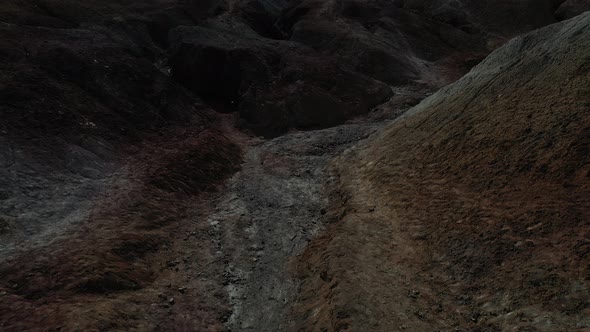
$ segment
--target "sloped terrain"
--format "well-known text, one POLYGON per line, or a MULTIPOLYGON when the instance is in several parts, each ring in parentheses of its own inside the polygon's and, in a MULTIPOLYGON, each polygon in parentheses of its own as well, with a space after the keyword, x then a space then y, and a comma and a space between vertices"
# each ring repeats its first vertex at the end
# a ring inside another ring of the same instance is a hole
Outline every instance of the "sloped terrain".
POLYGON ((240 113, 246 127, 261 135, 272 137, 282 134, 290 128, 311 129, 337 125, 352 117, 364 114, 392 95, 385 85, 399 86, 418 83, 433 87, 441 87, 459 78, 493 49, 513 36, 554 22, 559 3, 552 0, 540 1, 507 1, 500 4, 464 2, 439 2, 363 0, 329 1, 254 1, 225 1, 217 6, 213 15, 196 26, 182 26, 171 30, 170 46, 172 74, 177 80, 212 102, 240 113))
POLYGON ((456 85, 441 91, 360 150, 343 151, 379 132, 390 122, 438 88, 456 80, 512 36, 577 15, 588 8, 588 1, 393 1, 371 0, 314 1, 304 0, 11 0, 0 5, 0 331, 204 331, 367 330, 496 329, 518 327, 552 330, 584 328, 587 306, 586 231, 581 225, 586 218, 587 124, 582 110, 587 109, 587 16, 510 43, 456 85))
POLYGON ((174 30, 171 40, 173 55, 170 60, 173 76, 202 95, 217 99, 222 99, 238 106, 242 118, 249 122, 256 133, 266 136, 276 136, 293 127, 304 129, 323 127, 339 124, 356 115, 366 113, 372 108, 386 101, 392 94, 391 89, 385 84, 355 72, 342 69, 336 61, 316 54, 296 43, 272 40, 258 35, 246 25, 234 22, 216 21, 209 27, 181 27, 174 30))
POLYGON ((583 13, 590 10, 590 2, 582 0, 567 0, 562 2, 555 14, 555 17, 560 20, 568 19, 574 17, 583 13))
MULTIPOLYGON (((92 196, 92 192, 124 163, 122 159, 135 145, 164 128, 183 125, 201 131, 215 128, 213 114, 198 98, 176 83, 154 65, 158 58, 150 44, 125 29, 133 30, 133 24, 120 23, 118 28, 109 29, 110 21, 99 25, 87 22, 84 27, 69 28, 56 28, 16 24, 20 19, 39 18, 36 13, 17 8, 18 17, 1 25, 0 68, 2 75, 0 89, 2 120, 1 127, 3 195, 9 201, 1 207, 5 215, 23 215, 22 220, 14 220, 15 226, 29 228, 27 236, 35 233, 36 223, 54 223, 43 219, 66 220, 67 216, 59 212, 62 204, 42 203, 52 196, 92 196), (28 204, 40 204, 34 208, 28 204)), ((11 6, 2 6, 2 16, 7 9, 11 6)), ((24 6, 28 3, 23 1, 13 4, 24 6)), ((53 17, 46 13, 45 17, 49 20, 53 17)), ((43 6, 33 6, 39 10, 43 6)))
POLYGON ((290 39, 310 46, 322 53, 334 55, 344 64, 370 76, 394 85, 415 81, 440 86, 455 80, 492 49, 514 35, 555 22, 554 13, 558 4, 551 0, 535 1, 424 1, 416 0, 409 1, 359 0, 329 1, 303 0, 292 2, 278 23, 287 31, 290 39))
MULTIPOLYGON (((209 294, 208 300, 187 302, 190 309, 201 313, 197 319, 176 317, 165 321, 160 317, 170 317, 168 299, 158 299, 158 294, 179 276, 168 276, 167 260, 174 261, 186 248, 182 240, 186 232, 194 231, 187 213, 191 208, 193 217, 207 211, 206 206, 198 208, 204 194, 213 193, 221 182, 238 169, 241 161, 241 150, 227 130, 228 117, 220 117, 196 96, 172 80, 160 62, 163 51, 151 37, 150 15, 167 15, 161 3, 121 2, 107 6, 102 2, 74 2, 16 1, 0 5, 0 100, 0 254, 0 329, 9 331, 38 330, 156 329, 185 323, 205 329, 220 325, 218 317, 225 311, 224 301, 209 294)), ((183 281, 188 292, 206 293, 197 285, 183 281)), ((202 251, 195 256, 207 257, 207 246, 193 246, 190 250, 202 251)), ((183 13, 173 12, 174 20, 193 22, 183 13)))
POLYGON ((340 183, 333 187, 331 215, 334 221, 297 262, 298 270, 304 281, 297 312, 301 324, 310 330, 400 330, 421 331, 444 330, 493 331, 507 330, 530 331, 583 331, 590 327, 589 263, 590 167, 590 124, 588 114, 590 103, 590 13, 514 39, 493 53, 458 82, 442 89, 396 120, 381 133, 333 162, 340 183))

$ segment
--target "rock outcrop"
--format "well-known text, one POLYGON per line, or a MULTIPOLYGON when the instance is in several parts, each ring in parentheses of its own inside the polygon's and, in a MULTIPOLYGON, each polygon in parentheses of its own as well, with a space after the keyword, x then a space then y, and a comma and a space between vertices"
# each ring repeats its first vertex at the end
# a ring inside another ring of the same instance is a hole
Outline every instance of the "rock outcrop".
MULTIPOLYGON (((221 330, 225 327, 260 326, 272 332, 289 313, 296 285, 291 283, 288 294, 280 287, 291 280, 287 261, 321 229, 325 160, 385 125, 379 121, 394 118, 433 90, 457 80, 494 49, 514 35, 572 17, 588 9, 588 1, 534 0, 477 1, 363 0, 11 0, 0 4, 0 327, 3 331, 44 330, 221 330), (224 205, 214 202, 223 183, 243 165, 249 169, 237 177, 224 205), (347 123, 341 128, 291 134, 284 139, 264 140, 294 130, 316 129, 347 123), (255 294, 262 284, 274 289, 256 294, 256 302, 241 301, 235 294, 255 294), (255 305, 240 314, 235 303, 266 303, 258 314, 255 305), (258 317, 275 312, 280 301, 280 314, 257 326, 258 317), (247 288, 240 274, 256 269, 247 288), (207 219, 214 209, 220 220, 207 219), (245 147, 247 164, 241 164, 245 147), (244 244, 252 237, 256 246, 244 244)), ((401 119, 356 158, 341 159, 342 185, 333 200, 357 205, 326 214, 351 220, 333 224, 334 231, 314 242, 298 272, 307 279, 297 310, 302 327, 371 330, 432 330, 432 326, 498 329, 527 324, 550 330, 587 328, 587 281, 580 276, 587 272, 588 120, 588 16, 584 15, 508 43, 454 86, 446 88, 401 119), (380 218, 354 217, 362 211, 380 218)))
POLYGON ((294 42, 273 40, 261 37, 245 25, 229 21, 220 26, 220 22, 214 22, 211 27, 183 27, 175 29, 171 40, 173 44, 173 55, 170 60, 173 77, 201 95, 234 104, 242 116, 257 133, 267 136, 275 136, 293 127, 304 129, 331 126, 341 123, 353 116, 365 113, 374 107, 386 101, 392 94, 391 89, 382 83, 359 73, 341 68, 335 59, 318 55, 314 51, 294 42))

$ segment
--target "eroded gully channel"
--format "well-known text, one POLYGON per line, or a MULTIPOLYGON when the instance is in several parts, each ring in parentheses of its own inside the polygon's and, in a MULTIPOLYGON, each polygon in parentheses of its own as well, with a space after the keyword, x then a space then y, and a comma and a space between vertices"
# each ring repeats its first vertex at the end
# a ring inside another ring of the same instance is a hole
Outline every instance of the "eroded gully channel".
POLYGON ((289 261, 296 257, 323 227, 323 213, 328 203, 323 187, 335 179, 328 172, 329 160, 379 130, 391 119, 396 117, 425 96, 425 91, 411 87, 398 90, 391 101, 379 107, 369 115, 346 124, 322 130, 290 133, 271 140, 252 140, 246 149, 242 169, 229 180, 224 194, 216 204, 215 212, 208 217, 211 238, 216 248, 214 255, 225 264, 223 281, 233 311, 225 324, 229 331, 284 331, 293 328, 288 312, 296 298, 298 283, 289 272, 289 261))

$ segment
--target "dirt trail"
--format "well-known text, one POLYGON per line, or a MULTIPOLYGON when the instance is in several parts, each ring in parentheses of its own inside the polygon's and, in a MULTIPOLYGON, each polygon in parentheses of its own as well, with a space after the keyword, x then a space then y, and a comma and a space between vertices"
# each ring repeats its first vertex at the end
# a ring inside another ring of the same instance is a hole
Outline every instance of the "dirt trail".
MULTIPOLYGON (((0 272, 4 277, 0 292, 5 295, 0 303, 4 331, 28 330, 37 326, 66 330, 91 330, 107 326, 113 330, 175 330, 179 329, 206 331, 278 331, 297 330, 299 326, 292 313, 300 293, 301 280, 297 279, 293 263, 326 224, 328 198, 325 186, 333 181, 327 168, 334 157, 381 129, 392 118, 396 117, 423 98, 425 93, 422 87, 397 88, 394 98, 367 115, 340 126, 322 130, 289 133, 271 140, 252 138, 235 128, 235 116, 226 116, 217 123, 218 130, 195 134, 192 128, 162 135, 172 139, 163 141, 158 137, 138 147, 131 163, 92 183, 105 184, 96 190, 99 203, 72 216, 79 216, 77 227, 57 227, 47 230, 61 232, 53 242, 47 242, 49 232, 35 237, 34 248, 19 248, 6 241, 0 249, 5 256, 14 254, 14 259, 0 261, 0 272), (191 196, 163 190, 164 186, 189 170, 199 170, 203 174, 226 167, 234 173, 235 148, 230 142, 242 142, 242 168, 218 190, 191 196), (191 162, 208 158, 211 149, 215 149, 210 170, 191 162), (94 219, 84 219, 87 209, 94 219), (207 155, 194 156, 193 151, 200 151, 207 155), (33 297, 42 292, 47 292, 40 298, 33 297)), ((56 205, 41 211, 59 218, 69 205, 56 205)), ((73 203, 89 196, 79 196, 78 192, 64 192, 73 203)), ((48 183, 44 188, 57 190, 48 183)))
POLYGON ((327 169, 328 162, 335 156, 376 131, 386 123, 384 119, 396 116, 424 94, 412 88, 398 90, 396 97, 369 116, 344 125, 322 130, 290 133, 268 141, 253 141, 245 156, 241 171, 230 180, 227 191, 208 220, 211 230, 212 239, 217 247, 216 257, 225 262, 224 284, 232 307, 232 313, 225 325, 232 331, 282 331, 294 328, 293 323, 288 317, 299 285, 288 269, 290 259, 300 254, 308 243, 324 225, 323 215, 328 201, 323 191, 324 185, 332 181, 327 169))

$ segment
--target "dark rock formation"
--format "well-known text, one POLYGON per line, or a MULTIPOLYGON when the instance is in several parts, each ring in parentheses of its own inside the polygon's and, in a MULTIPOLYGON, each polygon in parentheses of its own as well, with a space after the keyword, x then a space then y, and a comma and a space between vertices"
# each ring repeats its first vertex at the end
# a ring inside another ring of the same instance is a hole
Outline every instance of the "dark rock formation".
POLYGON ((89 330, 98 329, 99 322, 78 311, 90 297, 98 296, 102 305, 86 307, 99 315, 107 314, 110 300, 100 295, 129 291, 138 292, 153 282, 157 264, 142 259, 172 239, 189 201, 209 191, 238 169, 241 161, 240 148, 223 134, 217 117, 197 96, 170 78, 162 47, 167 43, 167 30, 181 23, 190 24, 207 15, 209 9, 173 1, 135 1, 23 1, 6 3, 0 6, 0 198, 0 317, 2 330, 15 331, 42 329, 89 330))
POLYGON ((481 31, 510 36, 537 28, 555 22, 554 13, 558 5, 558 1, 552 0, 510 0, 501 2, 490 0, 477 1, 459 0, 426 1, 422 0, 399 0, 398 5, 402 7, 424 13, 434 19, 459 27, 476 28, 481 31))
POLYGON ((569 19, 578 15, 582 13, 590 10, 590 1, 586 0, 566 0, 560 5, 555 14, 555 17, 559 20, 564 20, 569 19))
POLYGON ((341 123, 352 116, 362 114, 386 100, 392 93, 386 85, 364 75, 340 67, 335 59, 321 55, 306 47, 294 42, 273 40, 261 37, 246 25, 233 21, 214 21, 207 27, 183 27, 175 29, 172 35, 173 54, 170 60, 173 76, 179 81, 201 95, 234 103, 242 116, 257 133, 269 136, 280 134, 291 127, 306 128, 323 127, 341 123))
POLYGON ((328 2, 306 1, 294 2, 292 6, 286 10, 280 21, 281 26, 288 32, 290 39, 310 46, 322 53, 337 57, 339 61, 350 68, 390 84, 396 85, 419 81, 430 84, 443 84, 434 77, 442 76, 436 62, 450 57, 457 53, 463 53, 467 58, 482 51, 484 45, 479 38, 451 25, 431 19, 422 13, 404 9, 389 1, 350 1, 328 2))

